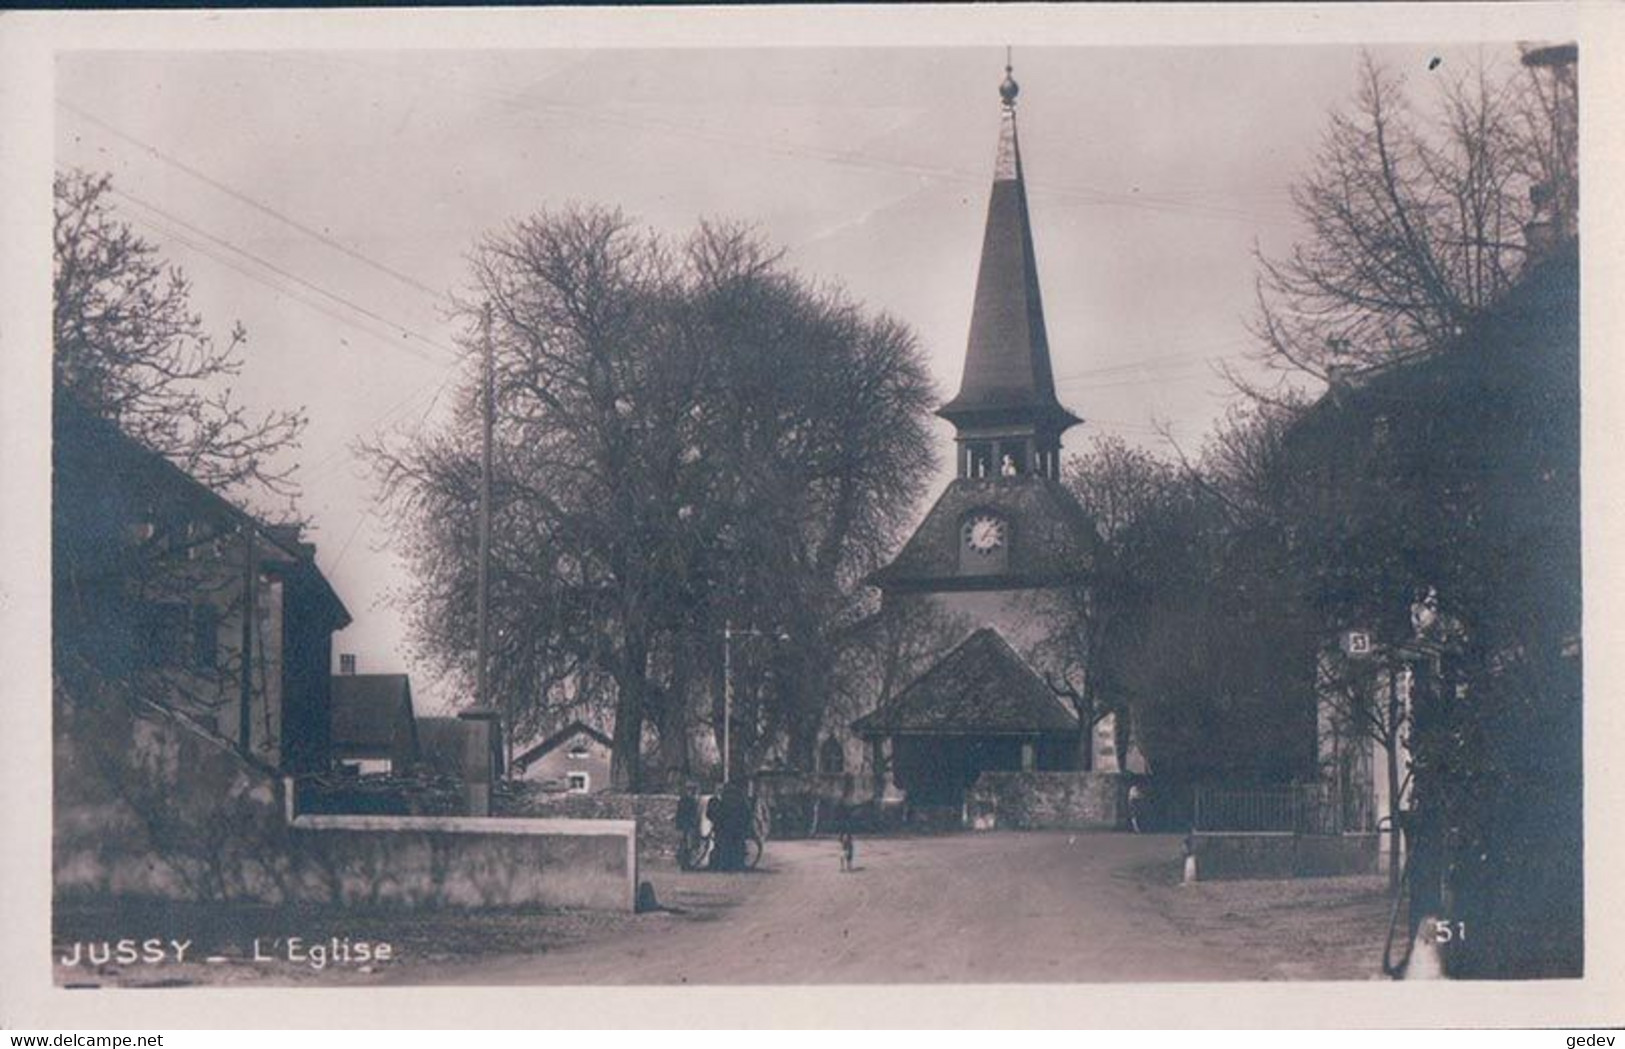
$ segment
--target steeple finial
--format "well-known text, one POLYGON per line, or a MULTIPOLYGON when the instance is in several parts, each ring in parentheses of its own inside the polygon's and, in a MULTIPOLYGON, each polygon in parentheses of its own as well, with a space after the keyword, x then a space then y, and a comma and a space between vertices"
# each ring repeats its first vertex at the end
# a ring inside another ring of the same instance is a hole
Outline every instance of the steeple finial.
POLYGON ((1019 92, 1019 86, 1013 77, 1013 68, 1011 54, 1011 49, 1007 44, 1006 53, 1005 77, 998 88, 1003 105, 1007 108, 1013 109, 1019 92))
MULTIPOLYGON (((999 135, 963 375, 959 393, 937 413, 958 427, 963 440, 970 433, 988 434, 995 427, 1001 440, 1009 438, 1013 428, 1028 428, 1046 476, 1057 476, 1060 434, 1080 420, 1057 401, 1046 334, 1016 126, 1015 100, 1019 90, 1008 51, 1005 77, 1000 86, 1001 106, 999 135)), ((999 459, 990 451, 986 467, 991 473, 999 459)))

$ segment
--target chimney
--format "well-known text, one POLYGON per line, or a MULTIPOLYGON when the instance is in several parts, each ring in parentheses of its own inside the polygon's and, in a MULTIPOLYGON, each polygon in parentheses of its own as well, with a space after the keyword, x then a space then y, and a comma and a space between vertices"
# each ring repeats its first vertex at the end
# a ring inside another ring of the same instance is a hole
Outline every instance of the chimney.
POLYGON ((1529 193, 1533 214, 1530 221, 1524 225, 1525 245, 1530 262, 1537 262, 1553 254, 1561 237, 1561 219, 1555 212, 1552 187, 1545 183, 1540 183, 1530 187, 1529 193))
POLYGON ((339 658, 339 673, 344 676, 352 676, 356 674, 357 660, 356 654, 351 653, 342 653, 339 658))

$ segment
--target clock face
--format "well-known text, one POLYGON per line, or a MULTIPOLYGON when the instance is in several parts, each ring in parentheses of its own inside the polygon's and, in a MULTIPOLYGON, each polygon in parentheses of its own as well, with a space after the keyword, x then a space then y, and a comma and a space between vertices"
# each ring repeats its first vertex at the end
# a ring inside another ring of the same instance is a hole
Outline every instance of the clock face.
POLYGON ((1006 526, 1003 520, 990 514, 980 514, 971 518, 964 526, 964 541, 971 550, 983 554, 990 554, 1006 543, 1006 526))

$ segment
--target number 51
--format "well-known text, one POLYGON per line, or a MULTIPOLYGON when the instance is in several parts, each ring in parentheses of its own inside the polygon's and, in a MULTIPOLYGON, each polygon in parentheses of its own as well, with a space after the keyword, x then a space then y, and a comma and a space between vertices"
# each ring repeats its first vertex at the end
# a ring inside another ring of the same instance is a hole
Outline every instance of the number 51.
POLYGON ((1451 921, 1435 919, 1433 923, 1435 943, 1446 944, 1456 940, 1464 941, 1468 935, 1465 921, 1451 921))

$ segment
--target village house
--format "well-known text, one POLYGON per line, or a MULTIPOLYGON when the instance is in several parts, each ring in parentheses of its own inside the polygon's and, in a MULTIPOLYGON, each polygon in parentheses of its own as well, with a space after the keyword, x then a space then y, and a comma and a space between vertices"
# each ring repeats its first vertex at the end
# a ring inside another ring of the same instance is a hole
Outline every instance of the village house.
POLYGON ((324 771, 330 760, 329 723, 332 634, 350 623, 350 615, 315 562, 315 546, 302 540, 299 526, 265 524, 78 404, 69 394, 55 397, 53 460, 53 632, 59 685, 71 692, 97 688, 121 689, 133 702, 162 708, 205 732, 224 738, 246 757, 286 772, 324 771))
POLYGON ((409 678, 407 674, 357 674, 352 672, 339 674, 332 679, 331 747, 333 760, 339 767, 362 775, 403 773, 412 770, 419 762, 420 749, 409 678))
POLYGON ((580 721, 574 721, 513 758, 513 778, 577 794, 595 793, 610 787, 611 739, 602 732, 580 721))
POLYGON ((1455 971, 1578 971, 1581 918, 1581 631, 1578 238, 1530 230, 1530 260, 1514 286, 1450 341, 1419 357, 1340 378, 1287 437, 1315 520, 1334 521, 1338 552, 1321 582, 1320 598, 1327 617, 1320 702, 1321 756, 1328 787, 1345 807, 1367 807, 1383 817, 1396 797, 1404 836, 1388 835, 1385 848, 1402 839, 1416 884, 1432 886, 1413 896, 1413 908, 1441 907, 1441 883, 1449 881, 1453 913, 1469 915, 1486 930, 1455 971), (1381 733, 1394 732, 1392 763, 1381 733))

